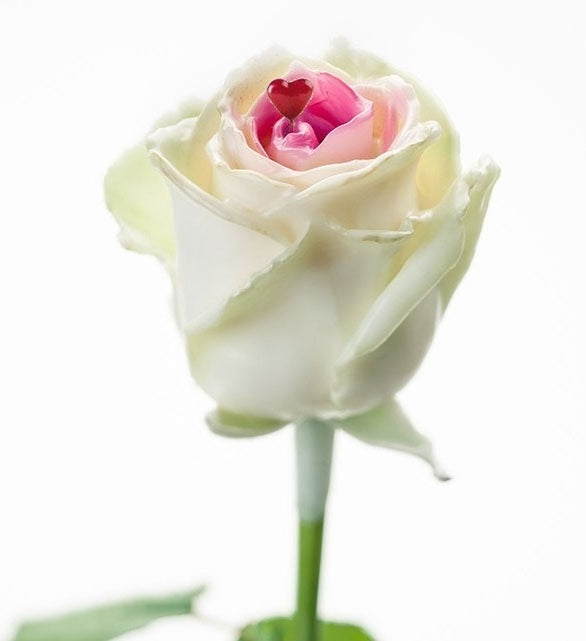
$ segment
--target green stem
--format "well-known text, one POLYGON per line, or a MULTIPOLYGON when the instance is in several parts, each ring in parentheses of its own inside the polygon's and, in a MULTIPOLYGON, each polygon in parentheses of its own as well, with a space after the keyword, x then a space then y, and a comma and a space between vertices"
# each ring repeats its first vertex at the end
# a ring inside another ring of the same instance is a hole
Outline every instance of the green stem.
POLYGON ((334 430, 326 423, 313 419, 296 424, 296 433, 299 527, 297 602, 295 620, 295 641, 318 641, 318 602, 325 508, 329 488, 334 430))
POLYGON ((297 599, 297 606, 295 622, 295 641, 316 641, 318 637, 318 601, 324 518, 316 522, 306 522, 300 521, 299 528, 299 553, 297 599))

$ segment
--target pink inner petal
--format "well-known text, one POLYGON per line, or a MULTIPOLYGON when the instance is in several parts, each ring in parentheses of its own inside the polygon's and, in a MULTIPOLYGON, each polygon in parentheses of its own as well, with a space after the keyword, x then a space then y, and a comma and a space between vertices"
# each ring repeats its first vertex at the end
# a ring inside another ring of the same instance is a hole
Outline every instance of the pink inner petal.
POLYGON ((293 133, 281 138, 278 134, 280 122, 275 126, 275 134, 266 150, 267 155, 272 159, 281 164, 295 170, 302 171, 324 165, 344 162, 350 160, 371 158, 372 154, 373 111, 371 107, 348 122, 333 129, 321 143, 317 144, 317 139, 309 123, 295 123, 298 127, 308 128, 313 134, 310 142, 309 134, 304 138, 292 138, 293 133))
POLYGON ((290 82, 304 77, 312 82, 314 90, 308 105, 292 124, 278 112, 266 94, 260 97, 245 118, 245 136, 253 148, 287 167, 301 170, 327 163, 342 162, 347 160, 372 157, 372 123, 374 117, 371 103, 359 95, 343 81, 328 73, 311 71, 298 63, 294 63, 284 78, 290 82), (341 127, 346 127, 348 137, 344 146, 331 135, 341 127), (365 127, 365 121, 371 123, 365 127), (320 153, 315 153, 318 148, 320 153))
POLYGON ((411 87, 406 85, 399 77, 387 77, 383 83, 376 85, 363 85, 356 87, 359 94, 373 103, 374 107, 374 143, 377 154, 383 153, 389 149, 398 138, 401 132, 411 127, 418 118, 419 105, 416 97, 411 87))
POLYGON ((342 163, 351 160, 372 158, 387 150, 396 138, 404 125, 413 119, 412 97, 409 93, 410 88, 402 82, 384 85, 366 85, 358 87, 356 91, 340 79, 327 72, 314 72, 295 61, 283 79, 290 82, 302 78, 309 80, 314 88, 312 96, 306 108, 292 123, 278 112, 265 92, 261 95, 244 119, 243 131, 250 147, 259 153, 290 169, 302 171, 326 164, 342 163))

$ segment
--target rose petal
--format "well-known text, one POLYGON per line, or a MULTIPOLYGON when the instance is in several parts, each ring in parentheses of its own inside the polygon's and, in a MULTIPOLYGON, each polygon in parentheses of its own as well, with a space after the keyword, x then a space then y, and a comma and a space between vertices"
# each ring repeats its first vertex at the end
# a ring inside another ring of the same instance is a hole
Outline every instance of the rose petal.
MULTIPOLYGON (((271 211, 283 208, 294 196, 297 190, 292 186, 288 184, 272 180, 254 171, 246 170, 232 170, 216 148, 217 138, 213 138, 208 145, 208 150, 213 167, 214 176, 213 185, 213 193, 219 200, 230 203, 236 209, 241 211, 250 219, 262 224, 262 219, 270 217, 271 211)), ((272 229, 272 234, 286 242, 292 244, 301 238, 307 227, 305 220, 299 216, 281 218, 263 224, 272 229)))
POLYGON ((240 414, 256 414, 290 420, 305 416, 322 416, 334 411, 331 394, 333 366, 343 346, 354 332, 362 317, 384 286, 390 257, 399 250, 400 242, 379 243, 352 239, 320 226, 312 226, 300 243, 275 260, 272 266, 255 276, 247 288, 232 297, 210 326, 189 332, 188 345, 193 375, 200 385, 225 408, 240 414))
POLYGON ((276 122, 279 116, 264 94, 270 80, 286 75, 293 63, 294 74, 291 78, 314 73, 307 68, 334 75, 346 84, 351 80, 343 71, 321 61, 308 61, 302 58, 296 61, 286 51, 272 49, 267 56, 254 59, 245 65, 228 79, 226 91, 219 103, 222 124, 215 150, 232 169, 241 169, 254 171, 274 181, 284 182, 299 188, 304 188, 324 178, 346 170, 365 166, 369 160, 351 160, 346 163, 319 166, 302 171, 289 168, 269 158, 259 142, 258 137, 250 128, 246 116, 257 99, 259 111, 267 113, 262 117, 271 118, 276 122))
POLYGON ((104 187, 106 205, 120 225, 119 239, 124 246, 139 252, 153 254, 165 262, 170 262, 175 256, 175 243, 171 199, 164 178, 150 163, 145 141, 125 152, 108 171, 105 178, 104 187))
POLYGON ((438 283, 447 271, 456 264, 462 253, 464 245, 464 237, 462 217, 469 202, 468 189, 464 181, 458 181, 450 194, 436 209, 422 216, 416 223, 416 231, 410 239, 410 246, 404 250, 408 256, 363 321, 358 331, 340 358, 339 366, 343 367, 353 360, 367 355, 387 340, 398 326, 438 283))
POLYGON ((370 101, 363 98, 346 83, 331 73, 314 71, 294 60, 284 78, 289 82, 303 78, 313 84, 313 94, 306 108, 293 124, 294 132, 288 133, 291 127, 287 120, 279 115, 264 92, 245 118, 245 131, 249 131, 247 138, 254 148, 262 154, 261 140, 270 139, 263 149, 269 157, 280 164, 299 171, 303 171, 327 164, 345 162, 350 160, 370 158, 374 155, 373 138, 374 109, 370 101))
MULTIPOLYGON (((258 217, 270 218, 289 229, 289 237, 298 237, 304 221, 314 220, 322 216, 335 224, 348 229, 368 229, 383 232, 399 228, 402 221, 411 211, 419 209, 415 181, 407 175, 414 175, 420 156, 439 134, 437 123, 429 122, 419 124, 402 137, 402 144, 372 160, 330 165, 316 183, 304 189, 294 189, 286 182, 263 175, 260 171, 231 168, 218 146, 227 140, 216 138, 207 146, 221 183, 221 196, 234 204, 250 205, 253 197, 265 204, 256 210, 258 217)), ((242 133, 228 126, 235 137, 242 136, 242 145, 246 145, 242 133)), ((317 172, 327 168, 322 167, 317 169, 299 173, 299 177, 317 172)), ((249 150, 258 159, 263 160, 259 154, 249 150)), ((270 159, 264 158, 267 162, 272 163, 270 159)))
POLYGON ((464 220, 465 247, 460 259, 454 268, 447 273, 440 284, 440 289, 444 308, 446 307, 459 283, 467 271, 473 258, 493 187, 501 171, 489 157, 482 157, 475 167, 465 175, 465 179, 470 189, 470 200, 464 220))
POLYGON ((249 191, 243 186, 237 185, 216 171, 218 165, 225 165, 220 153, 214 151, 214 134, 220 125, 216 101, 212 100, 197 119, 186 119, 174 125, 158 129, 147 138, 147 145, 152 160, 167 177, 174 184, 190 198, 203 204, 211 213, 224 219, 249 228, 287 245, 296 237, 288 224, 262 216, 253 204, 264 203, 264 208, 275 199, 279 200, 291 191, 286 185, 280 186, 273 181, 260 185, 258 180, 254 191, 249 191), (234 199, 235 191, 239 191, 240 198, 234 199))
POLYGON ((184 120, 180 124, 158 130, 149 137, 148 143, 152 160, 169 180, 173 200, 177 240, 178 298, 182 323, 188 327, 207 322, 233 293, 243 288, 253 275, 268 265, 288 247, 276 236, 277 224, 272 227, 270 219, 264 227, 263 220, 249 217, 243 212, 217 199, 200 186, 211 180, 209 164, 194 162, 193 158, 206 153, 202 146, 205 135, 194 120, 184 120))
MULTIPOLYGON (((309 102, 295 121, 307 124, 316 134, 316 144, 323 141, 330 132, 337 127, 349 122, 362 112, 369 104, 346 82, 332 73, 311 69, 298 60, 293 60, 284 76, 285 81, 292 82, 302 79, 309 82, 314 87, 309 102)), ((262 154, 268 140, 274 136, 273 128, 288 121, 276 109, 266 92, 261 92, 257 100, 244 118, 244 126, 252 138, 249 143, 262 154)))
POLYGON ((374 119, 373 134, 376 155, 384 153, 390 148, 401 147, 404 143, 405 138, 416 124, 419 117, 419 102, 412 87, 406 83, 398 76, 387 76, 374 83, 357 85, 355 88, 358 93, 372 102, 374 107, 374 119))
POLYGON ((243 132, 242 127, 233 116, 225 115, 221 132, 217 138, 216 148, 222 158, 231 169, 254 171, 270 180, 289 184, 299 189, 303 189, 332 176, 348 171, 356 170, 366 166, 372 161, 367 159, 349 161, 344 163, 324 165, 303 171, 292 169, 276 162, 267 156, 260 153, 250 144, 243 132))
POLYGON ((464 181, 458 181, 449 194, 436 209, 412 221, 415 228, 403 249, 403 254, 397 256, 390 270, 388 285, 364 317, 357 331, 343 351, 336 365, 334 395, 338 404, 344 406, 348 403, 368 408, 393 395, 405 385, 420 364, 431 342, 441 311, 441 300, 437 286, 441 279, 457 262, 463 250, 464 240, 462 216, 469 202, 468 189, 464 181))
MULTIPOLYGON (((372 105, 368 105, 364 110, 349 122, 333 129, 317 147, 305 146, 295 146, 290 143, 286 145, 282 142, 294 134, 290 134, 282 139, 273 139, 267 149, 268 155, 274 160, 282 165, 298 171, 304 171, 318 167, 355 160, 368 159, 373 156, 373 133, 374 111, 372 105)), ((304 136, 309 135, 307 131, 304 136)))
MULTIPOLYGON (((234 110, 233 101, 228 94, 221 100, 222 130, 207 146, 211 161, 217 169, 221 166, 222 198, 237 204, 249 200, 249 194, 262 194, 264 204, 259 215, 280 220, 283 227, 295 222, 288 237, 295 237, 303 227, 299 222, 300 218, 314 219, 324 215, 336 225, 350 229, 369 229, 384 232, 398 228, 406 215, 419 208, 415 176, 419 156, 440 132, 436 123, 424 123, 414 126, 417 118, 418 104, 410 87, 398 78, 391 76, 379 79, 379 85, 373 84, 372 90, 379 102, 392 97, 398 107, 390 116, 379 107, 381 137, 395 135, 391 150, 374 159, 320 166, 303 172, 284 167, 250 146, 251 140, 244 135, 244 118, 234 110), (385 119, 389 121, 395 120, 394 126, 400 126, 400 132, 393 132, 384 123, 385 119), (300 192, 292 198, 285 185, 295 186, 300 192), (409 157, 409 168, 403 163, 409 157), (262 189, 262 182, 266 180, 266 189, 262 189)), ((255 108, 261 108, 269 100, 262 97, 255 108)), ((298 74, 312 74, 299 64, 298 74)), ((267 108, 274 115, 274 107, 269 104, 267 108)))
POLYGON ((279 210, 271 213, 272 217, 287 218, 299 216, 302 211, 312 220, 322 216, 327 220, 346 229, 376 230, 383 232, 399 229, 404 219, 412 212, 418 210, 417 191, 414 178, 422 154, 440 133, 436 123, 428 122, 411 129, 401 148, 394 148, 376 158, 363 167, 326 178, 314 185, 298 193, 279 210))
POLYGON ((417 178, 421 208, 426 209, 433 207, 444 197, 453 181, 460 172, 459 149, 459 137, 439 100, 410 75, 395 69, 374 55, 352 48, 346 40, 338 39, 333 44, 326 57, 328 61, 347 72, 359 83, 371 81, 382 76, 397 74, 413 87, 420 103, 420 116, 422 120, 432 120, 438 122, 441 127, 442 134, 422 157, 417 178))
POLYGON ((228 298, 245 286, 254 274, 260 271, 285 251, 286 246, 269 237, 233 219, 223 216, 195 192, 189 193, 172 181, 171 186, 177 236, 177 282, 180 316, 183 326, 187 328, 209 322, 228 298))
MULTIPOLYGON (((140 252, 153 254, 167 263, 173 260, 175 253, 175 244, 171 200, 164 179, 149 162, 147 147, 144 141, 123 154, 119 160, 108 170, 104 182, 105 203, 120 224, 120 240, 126 247, 140 252)), ((157 121, 156 127, 177 123, 185 118, 197 116, 202 108, 200 101, 189 101, 157 121)))
POLYGON ((421 364, 432 342, 441 312, 441 301, 437 286, 427 294, 379 347, 361 357, 339 364, 336 370, 333 385, 333 398, 336 406, 343 408, 349 406, 363 412, 393 396, 407 384, 421 364))
POLYGON ((496 176, 496 169, 492 163, 486 162, 479 168, 456 182, 448 195, 432 212, 414 220, 415 229, 403 249, 407 258, 402 265, 399 260, 391 276, 388 286, 365 317, 357 332, 349 342, 338 362, 334 386, 334 395, 341 407, 349 403, 367 408, 396 393, 410 378, 421 362, 431 341, 437 323, 445 307, 444 297, 451 288, 450 270, 456 269, 465 254, 466 217, 476 219, 478 210, 485 205, 488 194, 496 176))

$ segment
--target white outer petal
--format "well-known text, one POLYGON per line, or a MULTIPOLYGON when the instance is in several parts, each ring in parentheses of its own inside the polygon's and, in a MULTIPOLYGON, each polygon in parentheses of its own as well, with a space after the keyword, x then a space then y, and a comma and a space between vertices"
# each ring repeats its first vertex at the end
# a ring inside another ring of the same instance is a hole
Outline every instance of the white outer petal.
POLYGON ((384 287, 390 256, 397 252, 404 241, 402 237, 373 242, 355 239, 322 227, 312 227, 300 244, 276 260, 273 266, 255 277, 248 287, 229 301, 212 327, 190 333, 188 341, 192 371, 196 380, 223 407, 240 414, 253 414, 291 420, 307 416, 327 416, 339 412, 332 402, 332 379, 335 363, 341 348, 351 335, 376 296, 384 287))
POLYGON ((463 251, 464 239, 462 216, 469 201, 467 184, 463 180, 456 183, 451 192, 437 208, 414 221, 415 231, 405 244, 405 256, 392 267, 395 272, 388 285, 364 317, 356 332, 345 348, 337 362, 333 390, 335 401, 341 407, 360 407, 362 412, 393 395, 407 383, 422 361, 432 340, 442 309, 438 284, 444 276, 457 262, 463 251))
POLYGON ((232 295, 246 285, 253 275, 270 263, 286 249, 282 244, 249 228, 216 215, 200 201, 190 198, 174 184, 171 184, 175 222, 177 253, 177 288, 181 321, 185 328, 210 322, 224 302, 232 295))
MULTIPOLYGON (((168 179, 172 195, 177 259, 177 289, 181 322, 186 329, 211 323, 227 299, 246 286, 253 276, 267 266, 288 249, 290 240, 279 221, 264 220, 215 197, 209 191, 211 176, 210 167, 204 161, 203 145, 206 135, 201 130, 200 120, 187 119, 173 126, 157 130, 148 139, 151 160, 168 179)), ((201 117, 205 119, 207 113, 205 109, 201 117)))
POLYGON ((491 189, 499 172, 492 161, 485 159, 474 169, 454 184, 450 193, 433 212, 433 217, 423 216, 419 222, 415 221, 415 232, 405 245, 408 256, 387 287, 373 306, 338 361, 334 386, 334 397, 340 406, 362 406, 365 410, 394 394, 406 384, 425 356, 437 325, 445 308, 446 298, 457 285, 471 257, 491 189))
POLYGON ((469 202, 468 189, 465 183, 460 182, 455 185, 450 196, 430 216, 430 221, 423 218, 419 224, 425 226, 419 246, 414 248, 412 253, 367 314, 358 331, 340 358, 338 366, 342 368, 351 361, 366 355, 382 345, 451 268, 456 264, 462 253, 464 245, 464 234, 461 218, 469 202))
POLYGON ((464 220, 465 244, 464 251, 458 263, 444 278, 440 286, 443 306, 446 307, 458 285, 468 269, 474 255, 493 187, 501 171, 491 158, 483 157, 477 163, 465 176, 464 179, 470 188, 470 202, 464 220))
POLYGON ((431 344, 441 316, 441 303, 438 289, 434 288, 419 303, 381 346, 371 352, 337 367, 333 388, 333 398, 339 408, 352 408, 352 412, 364 412, 384 401, 399 391, 407 384, 421 364, 431 344))

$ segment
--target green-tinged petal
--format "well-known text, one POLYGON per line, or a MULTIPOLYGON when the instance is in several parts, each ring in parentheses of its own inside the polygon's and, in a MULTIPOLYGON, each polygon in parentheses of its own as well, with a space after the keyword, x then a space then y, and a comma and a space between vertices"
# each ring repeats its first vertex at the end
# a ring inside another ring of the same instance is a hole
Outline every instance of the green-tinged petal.
POLYGON ((187 592, 165 596, 142 598, 93 608, 58 617, 27 622, 20 627, 13 641, 107 641, 121 635, 143 627, 160 618, 191 614, 193 606, 193 601, 204 591, 201 587, 187 592))
POLYGON ((198 99, 190 99, 178 105, 176 108, 169 111, 156 120, 152 128, 153 131, 158 128, 173 125, 185 119, 196 117, 201 113, 205 106, 205 102, 198 99))
POLYGON ((382 405, 363 414, 342 419, 331 420, 330 423, 358 439, 370 445, 392 449, 408 453, 418 457, 430 464, 436 477, 441 481, 450 480, 448 476, 439 465, 435 457, 431 442, 414 428, 411 422, 396 400, 392 399, 382 405))
POLYGON ((104 185, 106 204, 120 225, 120 241, 126 247, 133 250, 154 255, 166 262, 173 259, 175 252, 175 246, 171 200, 165 180, 150 163, 145 143, 141 143, 125 152, 109 170, 106 176, 104 185))
POLYGON ((369 52, 354 48, 346 38, 338 37, 332 41, 330 48, 326 54, 325 59, 330 63, 336 67, 343 70, 357 81, 366 83, 376 81, 381 78, 393 74, 392 68, 385 60, 369 52))
POLYGON ((328 61, 351 75, 359 82, 372 81, 385 76, 396 74, 413 86, 420 103, 420 117, 422 121, 436 120, 443 131, 436 141, 423 153, 419 167, 417 179, 421 207, 425 209, 435 206, 445 195, 451 184, 460 172, 459 149, 459 137, 444 108, 436 97, 424 88, 419 81, 402 71, 395 68, 372 54, 352 48, 345 39, 337 39, 326 57, 328 61))
POLYGON ((455 290, 468 269, 473 258, 493 187, 501 171, 489 157, 482 158, 476 167, 466 174, 465 178, 470 190, 470 201, 463 221, 465 238, 465 244, 463 253, 455 267, 446 274, 440 285, 440 289, 444 308, 450 300, 455 290))
POLYGON ((287 422, 265 417, 260 417, 238 414, 221 408, 220 407, 207 415, 206 420, 210 428, 213 432, 222 436, 235 438, 259 436, 265 435, 273 432, 287 425, 287 422))
MULTIPOLYGON (((152 254, 166 262, 171 261, 175 254, 175 245, 171 199, 164 179, 150 162, 145 140, 128 150, 111 166, 106 175, 104 183, 105 203, 120 225, 120 239, 123 245, 136 251, 152 254)), ((186 118, 195 116, 201 110, 201 104, 194 102, 186 103, 158 120, 155 127, 176 123, 186 118)))
MULTIPOLYGON (((278 617, 264 620, 247 626, 241 631, 238 641, 295 641, 295 631, 293 618, 278 617)), ((350 624, 331 622, 319 622, 319 641, 374 641, 372 636, 360 627, 350 624)))

